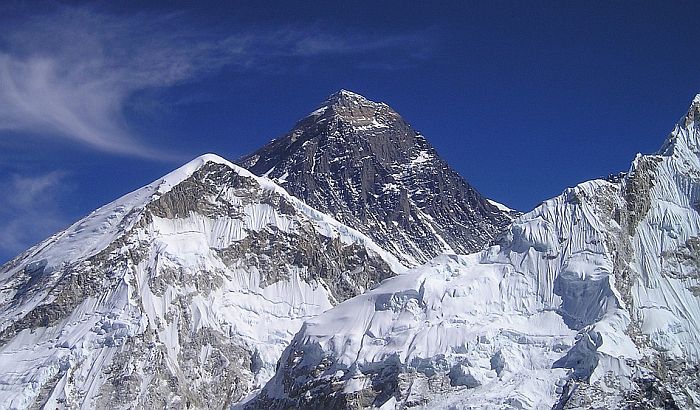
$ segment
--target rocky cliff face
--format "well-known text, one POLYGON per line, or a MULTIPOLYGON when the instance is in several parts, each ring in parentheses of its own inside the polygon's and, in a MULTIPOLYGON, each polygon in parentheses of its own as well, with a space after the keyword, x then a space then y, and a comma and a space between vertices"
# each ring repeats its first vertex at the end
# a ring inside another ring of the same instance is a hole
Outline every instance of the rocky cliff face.
POLYGON ((422 263, 442 253, 471 253, 484 247, 510 222, 511 217, 484 198, 445 162, 423 136, 416 131, 386 104, 373 102, 357 94, 343 90, 331 96, 315 111, 297 123, 293 130, 239 161, 242 166, 259 175, 265 175, 311 206, 368 235, 378 244, 410 265, 422 263))
POLYGON ((393 279, 307 322, 282 355, 277 373, 255 400, 249 403, 250 408, 363 408, 367 407, 398 408, 421 406, 445 408, 700 408, 700 264, 700 94, 657 154, 637 156, 629 172, 620 178, 585 182, 516 219, 497 245, 473 255, 442 257, 393 279))
POLYGON ((360 233, 303 204, 270 181, 253 175, 215 155, 205 155, 155 182, 104 207, 17 257, 0 269, 0 381, 0 408, 107 408, 223 408, 239 400, 270 377, 282 351, 305 320, 403 270, 398 261, 360 233))

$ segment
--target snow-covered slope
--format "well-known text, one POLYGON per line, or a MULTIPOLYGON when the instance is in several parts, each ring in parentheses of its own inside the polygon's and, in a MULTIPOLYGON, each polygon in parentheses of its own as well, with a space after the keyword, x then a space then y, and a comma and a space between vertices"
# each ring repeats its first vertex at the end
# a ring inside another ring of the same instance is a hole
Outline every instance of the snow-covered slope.
POLYGON ((700 159, 700 94, 657 155, 639 155, 623 179, 584 182, 516 219, 497 245, 470 256, 442 256, 403 275, 386 280, 378 287, 306 322, 283 355, 276 374, 249 407, 357 408, 362 407, 401 408, 415 406, 438 408, 700 408, 700 159))
POLYGON ((259 175, 264 175, 275 180, 289 192, 313 207, 334 216, 340 221, 362 232, 406 263, 413 265, 424 262, 444 252, 468 253, 480 250, 508 225, 510 211, 506 211, 485 199, 442 159, 428 141, 387 104, 371 101, 345 89, 330 96, 317 110, 298 122, 288 134, 271 142, 240 161, 244 167, 259 175))
POLYGON ((281 352, 306 319, 314 317, 340 301, 356 295, 404 269, 397 260, 360 233, 311 208, 271 182, 211 154, 196 159, 159 180, 93 212, 85 218, 20 255, 0 269, 0 408, 60 407, 77 408, 104 408, 223 407, 240 399, 271 376, 281 352))

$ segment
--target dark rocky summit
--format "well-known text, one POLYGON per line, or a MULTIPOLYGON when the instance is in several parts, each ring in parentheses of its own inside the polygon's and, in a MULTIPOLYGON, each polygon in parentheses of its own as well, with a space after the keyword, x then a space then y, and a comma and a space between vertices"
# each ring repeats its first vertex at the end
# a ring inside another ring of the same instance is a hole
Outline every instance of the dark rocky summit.
POLYGON ((364 233, 408 264, 422 263, 441 253, 469 253, 480 249, 487 244, 511 221, 511 217, 486 200, 441 158, 427 140, 388 105, 370 101, 359 95, 342 89, 328 98, 318 109, 299 121, 290 132, 240 160, 240 164, 254 173, 272 178, 289 192, 313 207, 364 233))

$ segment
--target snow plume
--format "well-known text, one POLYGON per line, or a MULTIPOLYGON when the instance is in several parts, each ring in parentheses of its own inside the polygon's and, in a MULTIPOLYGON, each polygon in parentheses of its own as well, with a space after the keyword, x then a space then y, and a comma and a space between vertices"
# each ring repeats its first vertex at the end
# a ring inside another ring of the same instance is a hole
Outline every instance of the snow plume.
POLYGON ((175 159, 148 144, 134 132, 124 114, 125 103, 138 92, 172 86, 180 83, 205 78, 227 66, 240 72, 253 70, 278 69, 280 60, 296 59, 298 63, 307 57, 337 54, 380 53, 387 50, 398 50, 415 55, 426 48, 422 37, 414 34, 373 38, 366 34, 344 35, 331 34, 315 28, 281 28, 238 31, 207 29, 188 24, 183 14, 108 14, 91 8, 54 5, 51 10, 42 14, 32 10, 32 17, 4 20, 0 43, 0 130, 7 135, 34 135, 60 138, 105 152, 156 159, 175 159))

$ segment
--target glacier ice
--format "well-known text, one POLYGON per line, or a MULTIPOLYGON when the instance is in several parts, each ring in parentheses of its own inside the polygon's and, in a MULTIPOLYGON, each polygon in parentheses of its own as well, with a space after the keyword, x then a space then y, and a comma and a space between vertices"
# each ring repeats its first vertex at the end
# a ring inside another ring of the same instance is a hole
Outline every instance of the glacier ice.
POLYGON ((623 178, 583 182, 515 219, 506 233, 489 249, 467 256, 445 255, 402 275, 384 281, 379 287, 345 302, 319 316, 306 321, 280 359, 278 371, 249 407, 271 406, 400 408, 418 406, 445 408, 551 408, 700 406, 699 364, 700 334, 700 158, 700 94, 656 155, 639 155, 623 178))

